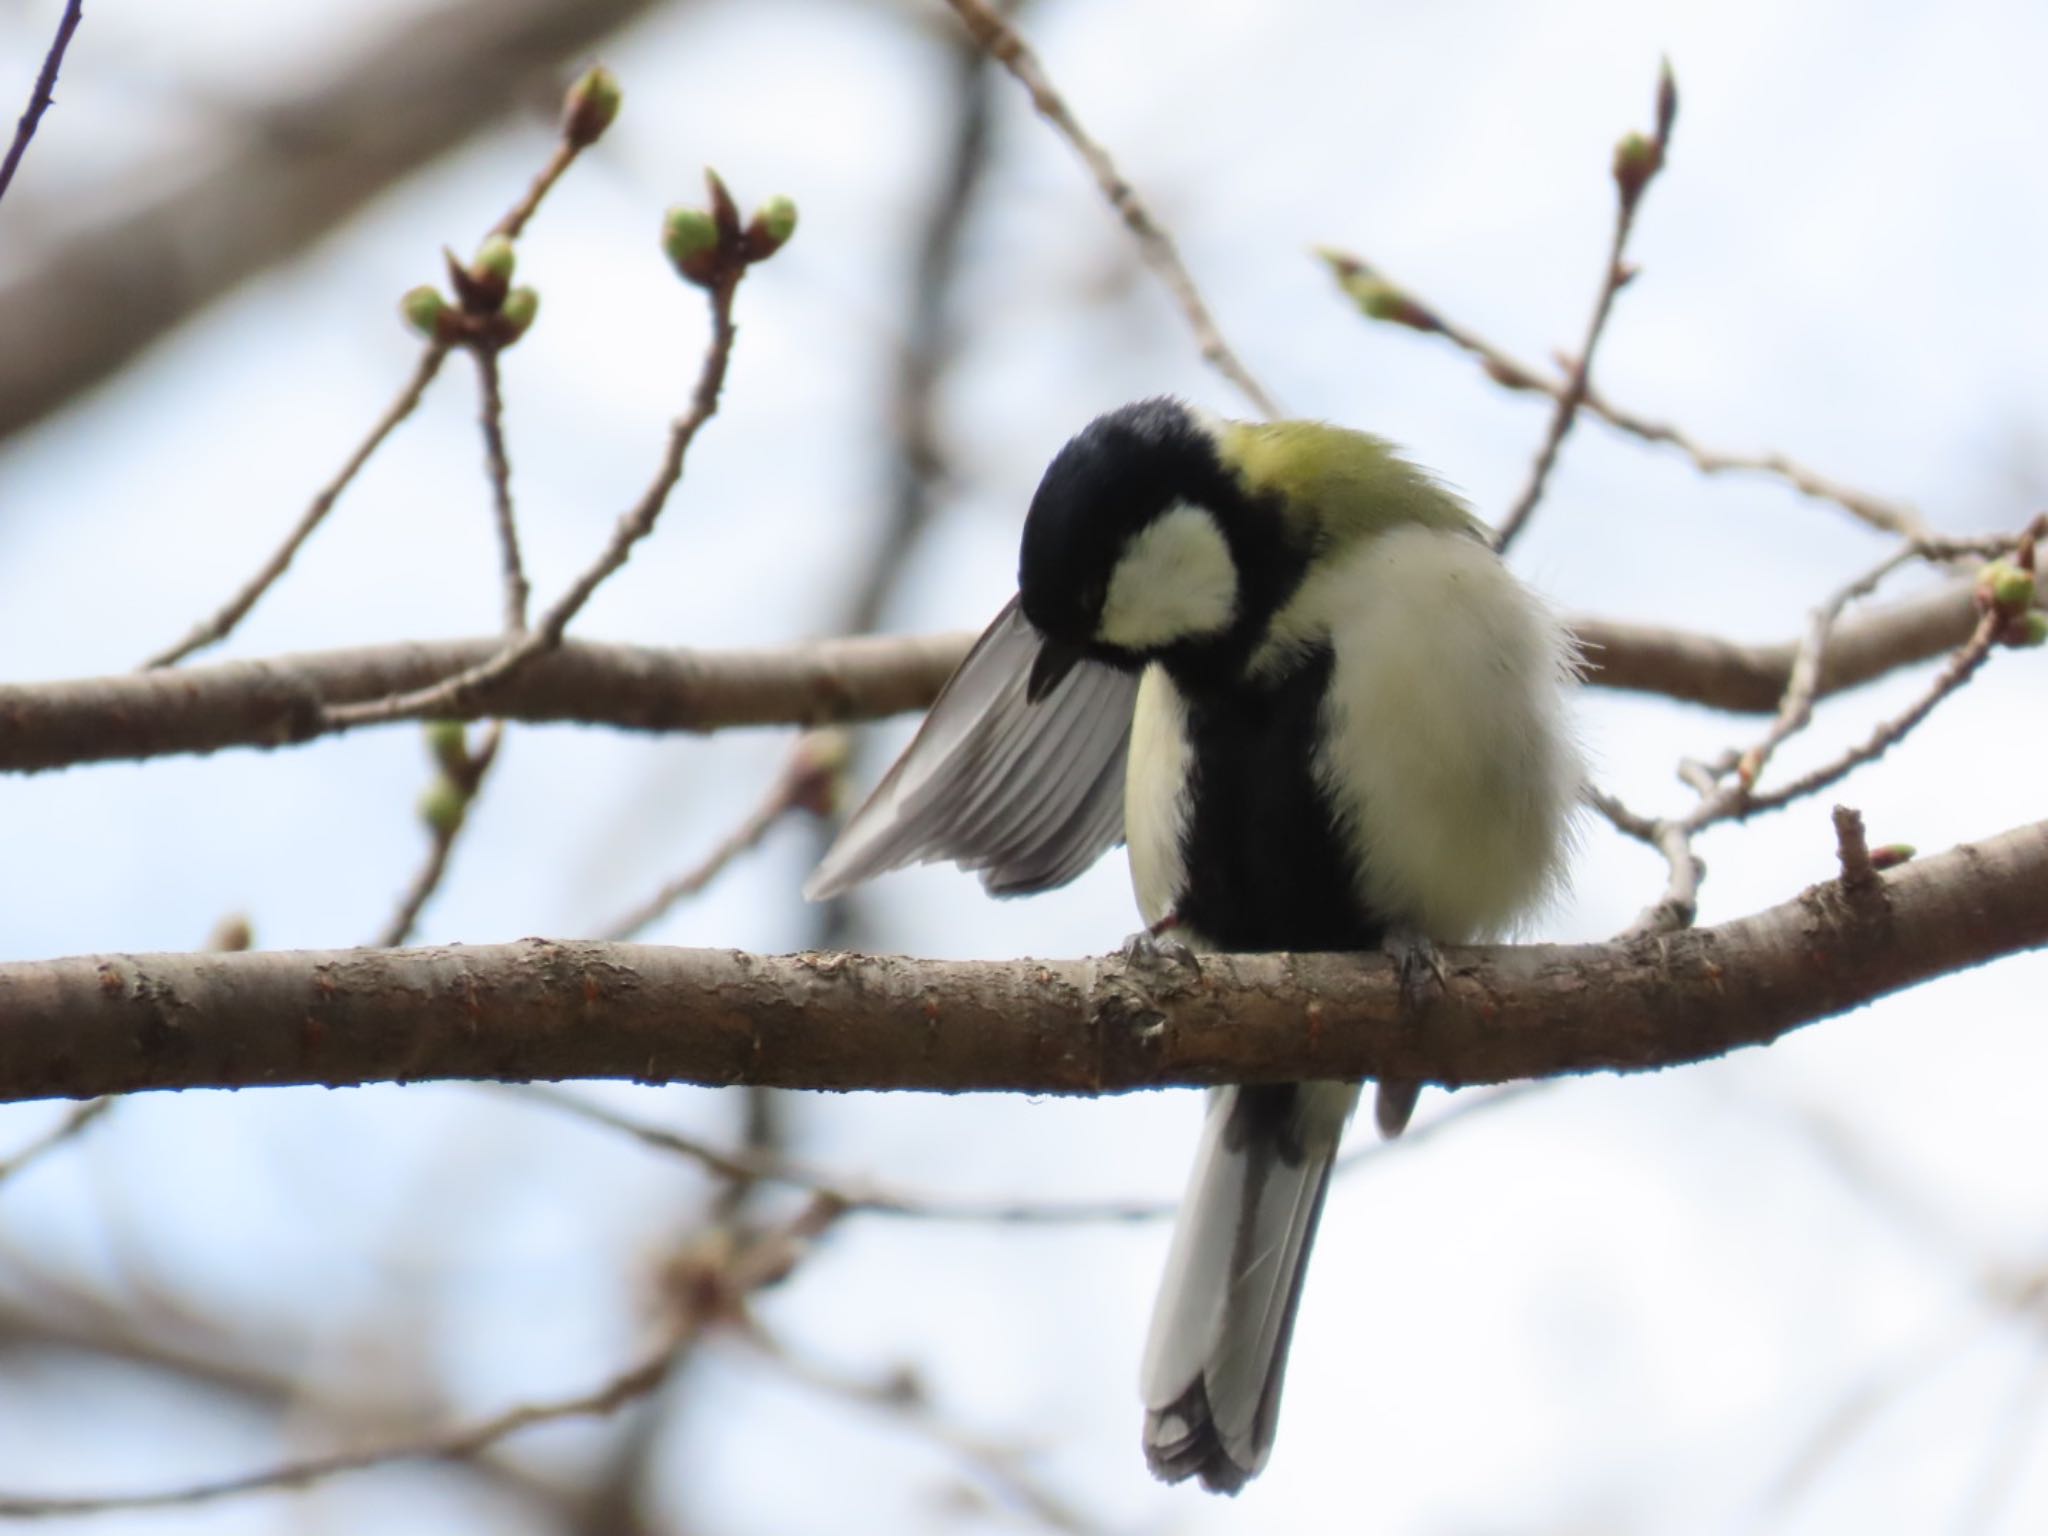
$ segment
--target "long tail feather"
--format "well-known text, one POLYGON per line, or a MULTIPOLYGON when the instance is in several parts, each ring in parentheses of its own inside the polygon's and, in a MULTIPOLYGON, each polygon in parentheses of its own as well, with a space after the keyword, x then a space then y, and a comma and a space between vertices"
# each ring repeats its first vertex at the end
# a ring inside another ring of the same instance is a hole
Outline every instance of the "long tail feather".
POLYGON ((1265 1466, 1274 1440, 1288 1347, 1306 1266, 1342 1128, 1360 1094, 1356 1084, 1316 1083, 1220 1089, 1213 1094, 1189 1188, 1174 1236, 1145 1354, 1142 1385, 1147 1412, 1144 1440, 1148 1465, 1167 1482, 1198 1476, 1212 1490, 1235 1493, 1265 1466))

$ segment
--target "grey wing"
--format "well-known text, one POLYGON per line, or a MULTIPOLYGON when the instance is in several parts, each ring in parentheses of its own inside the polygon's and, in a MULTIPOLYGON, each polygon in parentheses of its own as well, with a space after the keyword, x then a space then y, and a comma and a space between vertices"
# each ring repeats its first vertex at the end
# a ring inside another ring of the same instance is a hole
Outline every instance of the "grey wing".
POLYGON ((854 814, 803 889, 810 900, 828 899, 877 874, 914 864, 948 861, 977 872, 991 894, 1018 896, 1071 882, 1123 838, 1124 772, 1138 678, 1096 661, 1081 661, 1037 703, 1027 698, 1027 684, 1042 641, 1013 598, 975 644, 941 692, 917 734, 865 804, 854 814))

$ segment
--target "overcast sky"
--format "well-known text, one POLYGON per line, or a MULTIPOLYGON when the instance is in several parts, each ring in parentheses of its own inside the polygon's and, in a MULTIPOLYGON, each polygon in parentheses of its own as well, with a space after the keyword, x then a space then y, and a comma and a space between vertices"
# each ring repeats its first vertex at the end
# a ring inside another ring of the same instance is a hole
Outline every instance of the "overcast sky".
MULTIPOLYGON (((974 1433, 1033 1446, 1043 1479, 1112 1531, 1466 1533, 2033 1531, 2048 1523, 2048 1333, 1984 1300, 1986 1279, 2048 1264, 2042 960, 2036 956, 1944 982, 1709 1068, 1556 1085, 1348 1177, 1333 1192, 1298 1328, 1277 1454, 1236 1502, 1153 1485, 1137 1451, 1136 1360, 1167 1229, 1007 1230, 848 1222, 762 1310, 808 1357, 875 1376, 907 1362, 974 1433), (1786 1483, 1838 1408, 1874 1381, 1895 1385, 1808 1482, 1786 1483)), ((1580 336, 1609 234, 1613 139, 1647 123, 1659 55, 1671 58, 1684 98, 1669 172, 1650 192, 1597 378, 1606 395, 1736 452, 1780 449, 1963 532, 2014 527, 2048 502, 2044 9, 2031 4, 1317 4, 1307 0, 1041 0, 1026 19, 1055 79, 1178 238, 1230 338, 1288 408, 1388 435, 1495 516, 1519 488, 1545 414, 1437 343, 1359 320, 1308 251, 1350 247, 1517 355, 1538 361, 1580 336)), ((730 392, 658 534, 577 622, 585 637, 718 647, 794 640, 828 631, 891 486, 887 372, 902 331, 908 250, 948 133, 943 6, 709 1, 660 15, 603 50, 627 92, 618 127, 555 193, 520 250, 542 317, 506 363, 508 428, 529 563, 543 601, 583 565, 648 477, 699 357, 702 308, 658 258, 658 219, 714 163, 747 204, 786 192, 803 211, 796 241, 745 284, 730 392)), ((0 1252, 103 1283, 154 1272, 251 1324, 315 1322, 308 1372, 377 1360, 379 1321, 430 1295, 429 1352, 464 1411, 583 1389, 630 1356, 645 1264, 701 1198, 695 1175, 537 1110, 454 1088, 141 1100, 0 1194, 0 1252)), ((393 304, 490 224, 548 152, 538 115, 406 181, 331 241, 210 310, 104 389, 0 451, 0 676, 19 681, 122 670, 177 636, 243 578, 399 386, 415 353, 393 304)), ((193 947, 224 912, 247 912, 266 948, 351 945, 377 930, 424 850, 414 806, 429 773, 416 729, 401 726, 297 748, 0 781, 0 957, 193 947)), ((904 632, 982 624, 1011 592, 1020 514, 1050 453, 1100 409, 1162 391, 1239 413, 1078 166, 1002 81, 994 168, 961 273, 962 349, 938 401, 954 474, 884 623, 904 632)), ((517 730, 420 936, 423 942, 589 934, 695 858, 745 813, 787 748, 772 732, 672 740, 517 730)), ((1515 562, 1562 607, 1777 640, 1885 546, 1839 511, 1763 479, 1719 479, 1586 422, 1515 562)), ((0 267, 32 262, 39 231, 206 152, 223 102, 262 98, 405 6, 91 6, 53 112, 0 216, 0 267)), ((454 367, 222 656, 490 631, 500 603, 468 370, 454 367)), ((724 1343, 690 1377, 660 1492, 678 1532, 1011 1529, 935 1499, 952 1463, 895 1424, 810 1393, 724 1343)), ((1095 1104, 903 1096, 804 1099, 795 1121, 800 1155, 852 1175, 1019 1196, 1177 1196, 1200 1113, 1194 1094, 1095 1104)), ((0 1376, 0 1492, 154 1487, 265 1463, 295 1442, 120 1374, 0 1376)), ((2041 816, 2039 653, 2002 655, 1931 727, 1843 790, 1882 840, 1936 850, 2041 816)), ((1095 953, 1136 926, 1120 855, 1058 895, 999 905, 951 870, 890 877, 860 909, 864 944, 939 957, 1095 953)), ((525 1528, 417 1471, 101 1529, 244 1533, 324 1514, 337 1529, 525 1528)), ((1580 713, 1602 779, 1646 811, 1684 805, 1673 764, 1752 739, 1759 725, 1668 705, 1589 696, 1580 713)), ((794 825, 653 933, 660 942, 783 949, 814 931, 795 894, 816 840, 794 825)), ((1832 869, 1826 798, 1706 842, 1705 923, 1779 902, 1832 869)), ((1604 937, 1658 892, 1656 860, 1589 826, 1573 887, 1540 936, 1604 937)), ((1784 764, 1815 762, 1923 687, 1923 670, 1833 703, 1784 764)), ((730 1135, 737 1106, 711 1093, 587 1089, 654 1119, 730 1135)), ((58 7, 40 0, 0 16, 0 92, 24 92, 58 7)), ((543 1466, 572 1468, 599 1443, 581 1427, 533 1437, 543 1466)), ((54 1111, 0 1109, 0 1158, 54 1111)), ((865 774, 909 731, 877 727, 865 774)))

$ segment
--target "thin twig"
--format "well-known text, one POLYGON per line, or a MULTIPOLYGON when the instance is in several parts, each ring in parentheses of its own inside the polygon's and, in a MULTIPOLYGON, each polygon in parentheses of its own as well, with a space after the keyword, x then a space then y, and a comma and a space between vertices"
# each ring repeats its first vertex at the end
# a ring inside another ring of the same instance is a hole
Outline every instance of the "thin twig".
POLYGON ((702 892, 738 857, 754 848, 785 815, 800 809, 821 813, 830 808, 848 753, 844 732, 829 728, 806 733, 797 743, 761 801, 704 859, 685 873, 667 882, 660 890, 598 935, 613 942, 634 938, 665 915, 678 902, 702 892))
POLYGON ((496 759, 503 736, 502 722, 492 721, 474 752, 465 748, 463 762, 452 769, 444 763, 443 775, 454 796, 449 807, 429 818, 430 851, 386 925, 372 942, 376 947, 395 948, 405 944, 413 935, 419 916, 443 880, 456 841, 469 819, 469 810, 496 759))
POLYGON ((82 0, 68 0, 24 111, 18 121, 14 136, 4 158, 0 160, 0 198, 4 196, 45 112, 54 102, 54 90, 65 52, 82 19, 82 0))
POLYGON ((1866 826, 1859 810, 1843 805, 1835 805, 1831 813, 1837 841, 1837 856, 1841 882, 1846 889, 1868 888, 1875 883, 1877 873, 1868 843, 1866 826))
POLYGON ((1702 788, 1702 801, 1690 819, 1695 830, 1720 820, 1741 820, 1756 812, 1777 808, 1829 785, 1888 750, 1919 724, 1943 698, 1964 684, 1988 656, 2012 614, 1988 601, 1974 631, 1911 708, 1880 727, 1866 742, 1794 782, 1761 796, 1753 788, 1776 747, 1810 721, 1828 647, 1842 613, 1851 603, 1874 592, 1886 577, 1914 560, 1940 561, 2017 549, 2027 569, 2032 571, 2034 544, 2048 524, 2048 518, 2038 518, 2017 536, 1995 536, 1989 539, 1914 539, 1830 596, 1813 617, 1790 672, 1778 712, 1762 739, 1732 758, 1726 781, 1716 790, 1711 781, 1702 788))
POLYGON ((16 435, 120 369, 165 332, 262 271, 285 264, 423 165, 435 162, 503 120, 529 118, 536 84, 656 7, 650 0, 446 0, 439 4, 384 7, 357 13, 361 22, 288 71, 270 68, 238 71, 233 91, 207 93, 204 142, 179 151, 173 175, 136 167, 137 181, 99 217, 77 197, 77 217, 46 220, 30 251, 17 251, 0 282, 0 437, 16 435))
POLYGON ((1618 293, 1635 275, 1625 263, 1625 251, 1644 192, 1663 166, 1677 104, 1675 83, 1667 60, 1660 71, 1656 124, 1651 136, 1628 135, 1617 149, 1613 172, 1617 194, 1615 219, 1605 268, 1585 337, 1570 366, 1564 386, 1555 397, 1555 409, 1524 488, 1500 522, 1494 540, 1496 549, 1505 553, 1540 503, 1550 474, 1588 392, 1593 358, 1618 293))
POLYGON ((1102 1200, 1062 1202, 971 1199, 839 1178, 782 1157, 722 1150, 708 1142, 622 1114, 550 1084, 512 1085, 504 1091, 624 1135, 652 1149, 689 1160, 719 1178, 735 1182, 772 1183, 804 1191, 832 1203, 847 1215, 871 1215, 990 1225, 1064 1225, 1150 1221, 1171 1216, 1175 1203, 1146 1200, 1102 1200))
POLYGON ((0 1158, 0 1185, 4 1183, 50 1152, 78 1135, 112 1107, 115 1100, 109 1096, 86 1101, 73 1107, 57 1124, 25 1145, 8 1158, 0 1158))
POLYGON ((625 564, 636 545, 652 531, 683 471, 686 455, 697 433, 717 411, 736 333, 732 313, 734 295, 744 267, 725 273, 707 289, 712 324, 711 337, 687 413, 673 424, 668 444, 654 480, 636 504, 620 518, 604 550, 532 628, 484 662, 430 686, 361 703, 325 707, 320 714, 325 728, 335 729, 403 718, 420 713, 438 714, 458 710, 560 643, 565 629, 603 582, 625 564))
MULTIPOLYGON (((1847 607, 1876 590, 1887 576, 1915 560, 1941 562, 2018 550, 2027 570, 2033 570, 2032 548, 2048 519, 2038 519, 2017 536, 1912 539, 1834 593, 1814 612, 1793 658, 1777 711, 1764 734, 1745 750, 1725 752, 1716 762, 1681 761, 1679 774, 1698 794, 1694 807, 1682 816, 1651 819, 1627 810, 1614 797, 1592 790, 1587 798, 1619 831, 1658 849, 1668 864, 1666 891, 1623 932, 1624 939, 1666 933, 1689 926, 1697 914, 1697 889, 1704 869, 1692 852, 1692 838, 1709 827, 1782 807, 1832 785, 1902 741, 1947 696, 1963 686, 1988 657, 2014 615, 1994 603, 1986 603, 1973 632, 1911 707, 1879 726, 1864 742, 1788 784, 1759 795, 1753 786, 1778 746, 1809 725, 1833 636, 1847 607)), ((1842 841, 1840 848, 1847 879, 1854 852, 1842 841)), ((1869 850, 1863 847, 1862 873, 1871 873, 1869 850)), ((1839 811, 1836 818, 1838 842, 1845 837, 1839 811)))
POLYGON ((1835 504, 1872 528, 1908 537, 1926 537, 1932 530, 1910 506, 1853 488, 1804 466, 1783 453, 1739 454, 1706 448, 1674 424, 1651 419, 1612 404, 1590 391, 1584 405, 1612 426, 1648 442, 1668 444, 1686 455, 1701 473, 1713 475, 1732 472, 1766 474, 1783 480, 1803 495, 1835 504))
POLYGON ((80 1496, 0 1495, 0 1518, 43 1518, 189 1506, 269 1489, 300 1488, 335 1476, 398 1463, 470 1460, 516 1434, 541 1425, 610 1414, 658 1389, 688 1348, 709 1329, 741 1321, 746 1297, 785 1278, 800 1259, 806 1245, 838 1217, 830 1202, 813 1202, 780 1228, 684 1257, 670 1289, 668 1315, 657 1344, 638 1361, 587 1392, 565 1398, 517 1405, 469 1424, 383 1446, 307 1458, 235 1476, 142 1493, 80 1496))
MULTIPOLYGON (((1778 477, 1803 495, 1833 504, 1872 528, 1907 537, 1924 537, 1930 532, 1922 518, 1907 506, 1846 485, 1809 468, 1782 453, 1736 454, 1705 446, 1680 428, 1618 406, 1589 385, 1580 406, 1616 429, 1641 440, 1677 448, 1702 474, 1755 473, 1778 477)), ((1538 393, 1560 401, 1568 386, 1520 360, 1386 277, 1378 268, 1351 253, 1324 247, 1319 253, 1343 288, 1370 317, 1443 338, 1476 360, 1490 379, 1509 391, 1538 393)))
POLYGON ((978 43, 1027 90, 1037 111, 1071 144, 1091 173, 1101 191, 1136 240, 1141 257, 1167 289, 1189 325, 1204 359, 1230 382, 1264 416, 1275 419, 1285 413, 1226 342, 1172 238, 1158 222, 1104 149, 1083 127, 1047 75, 1038 57, 1017 31, 984 0, 946 0, 978 43))
POLYGON ((686 1315, 648 1356, 589 1392, 558 1400, 518 1405, 467 1425, 407 1442, 302 1459, 239 1475, 167 1489, 124 1494, 67 1496, 0 1495, 0 1518, 20 1519, 97 1514, 191 1506, 264 1490, 301 1488, 339 1475, 397 1463, 466 1460, 527 1429, 564 1420, 607 1415, 654 1389, 662 1381, 678 1351, 697 1334, 700 1320, 686 1315))
POLYGON ((319 492, 279 548, 223 607, 175 644, 143 661, 143 669, 164 669, 203 648, 224 639, 282 575, 304 543, 320 525, 351 482, 397 426, 413 412, 445 360, 448 348, 437 342, 425 347, 409 381, 333 478, 319 492))
MULTIPOLYGON (((317 496, 281 546, 240 591, 211 618, 198 625, 184 640, 144 661, 144 669, 166 667, 226 637, 284 571, 357 474, 395 428, 412 413, 445 360, 450 343, 438 339, 427 346, 407 386, 334 478, 317 496)), ((508 466, 501 431, 502 413, 494 348, 485 342, 474 346, 483 390, 482 423, 505 564, 507 631, 524 630, 526 589, 511 512, 508 466)), ((534 215, 548 192, 593 138, 575 133, 573 115, 566 117, 554 152, 528 189, 490 232, 514 239, 534 215)))
MULTIPOLYGON (((1122 1224, 1168 1219, 1180 1208, 1173 1200, 981 1200, 836 1177, 782 1157, 721 1150, 708 1142, 628 1116, 553 1085, 521 1084, 501 1090, 624 1135, 655 1150, 685 1158, 719 1178, 737 1182, 768 1182, 802 1190, 834 1204, 846 1214, 920 1219, 948 1223, 1027 1226, 1122 1224)), ((1392 1154, 1411 1151, 1472 1118, 1519 1101, 1550 1085, 1546 1078, 1464 1093, 1450 1108, 1419 1123, 1397 1140, 1364 1140, 1338 1160, 1335 1171, 1340 1177, 1392 1154)))
POLYGON ((1969 642, 1954 654, 1919 699, 1902 712, 1879 725, 1866 740, 1831 761, 1765 794, 1745 793, 1726 819, 1741 821, 1761 812, 1776 810, 1837 783, 1855 769, 1873 761, 1904 739, 1943 701, 1969 681, 1988 658, 1996 642, 2003 619, 1995 612, 1987 612, 1969 642))
POLYGON ((793 1354, 780 1340, 757 1325, 743 1334, 763 1358, 806 1387, 883 1414, 948 1453, 974 1477, 1007 1503, 1052 1530, 1071 1536, 1089 1536, 1099 1528, 1025 1469, 1031 1451, 1025 1446, 1004 1444, 973 1434, 942 1416, 917 1375, 906 1367, 876 1381, 863 1380, 793 1354))
POLYGON ((1909 542, 1859 577, 1837 590, 1812 614, 1795 654, 1778 710, 1763 737, 1737 756, 1734 772, 1744 785, 1754 783, 1779 745, 1810 724, 1829 645, 1842 613, 1850 603, 1870 593, 1889 575, 1922 555, 1922 548, 1909 542))
POLYGON ((494 520, 499 545, 504 596, 504 628, 509 636, 525 631, 530 587, 524 571, 510 485, 511 473, 503 432, 503 408, 498 361, 500 348, 485 342, 470 347, 477 367, 480 393, 480 424, 485 446, 486 470, 492 493, 494 520))
POLYGON ((586 146, 566 136, 559 139, 550 157, 526 191, 491 228, 489 235, 517 239, 533 216, 548 193, 586 146))

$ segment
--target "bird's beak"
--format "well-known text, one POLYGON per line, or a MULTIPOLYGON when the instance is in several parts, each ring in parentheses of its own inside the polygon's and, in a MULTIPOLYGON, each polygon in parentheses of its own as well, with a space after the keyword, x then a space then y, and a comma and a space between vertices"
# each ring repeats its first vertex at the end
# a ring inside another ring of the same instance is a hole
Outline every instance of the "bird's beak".
POLYGON ((1086 653, 1079 647, 1050 638, 1042 640, 1038 653, 1033 663, 1027 686, 1027 701, 1033 704, 1040 702, 1055 689, 1086 653))

